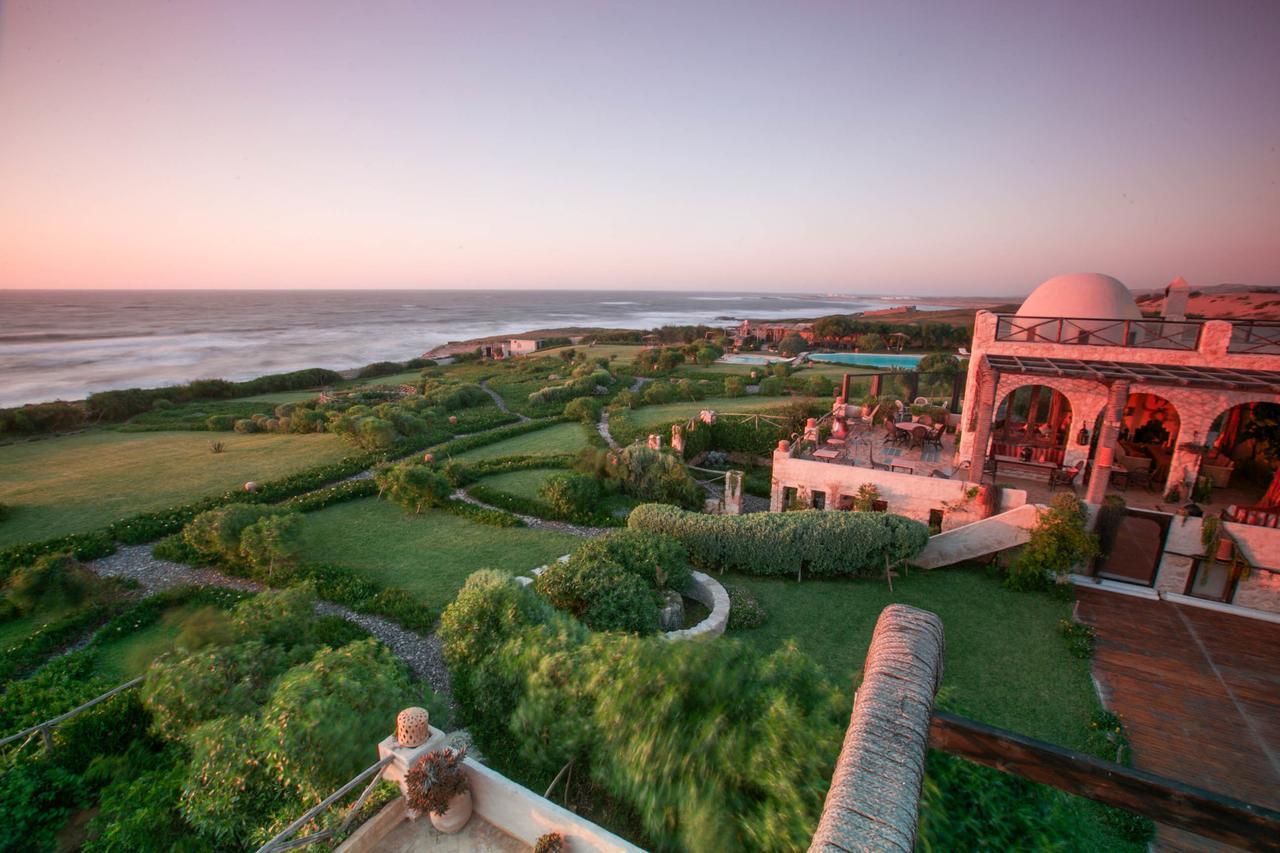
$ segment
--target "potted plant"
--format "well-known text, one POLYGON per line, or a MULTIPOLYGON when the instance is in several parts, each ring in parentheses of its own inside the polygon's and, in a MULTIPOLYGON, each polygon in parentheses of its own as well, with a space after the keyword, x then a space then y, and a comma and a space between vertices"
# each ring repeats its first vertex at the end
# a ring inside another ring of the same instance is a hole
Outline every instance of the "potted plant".
POLYGON ((465 826, 472 814, 473 804, 469 784, 463 762, 467 751, 447 748, 428 753, 420 758, 405 776, 407 805, 412 812, 428 812, 432 824, 438 831, 448 834, 457 833, 465 826))
POLYGON ((565 840, 562 834, 555 832, 549 832, 537 838, 534 848, 534 853, 562 853, 565 848, 565 840))

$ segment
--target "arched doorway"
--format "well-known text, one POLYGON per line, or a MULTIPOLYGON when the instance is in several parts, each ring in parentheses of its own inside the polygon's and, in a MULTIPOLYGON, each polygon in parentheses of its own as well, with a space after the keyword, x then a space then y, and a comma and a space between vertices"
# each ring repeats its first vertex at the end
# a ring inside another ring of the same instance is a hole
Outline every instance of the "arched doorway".
POLYGON ((1132 486, 1144 487, 1154 491, 1162 491, 1168 477, 1181 430, 1181 418, 1176 408, 1168 399, 1154 393, 1131 393, 1127 399, 1122 415, 1113 465, 1112 483, 1122 489, 1132 486))
POLYGON ((1220 414, 1212 423, 1203 445, 1192 448, 1200 458, 1195 488, 1197 497, 1216 506, 1263 507, 1276 508, 1280 513, 1280 405, 1264 402, 1238 404, 1220 414))
POLYGON ((1055 389, 1042 385, 1026 385, 1010 391, 997 406, 992 429, 992 455, 1060 467, 1063 462, 1072 420, 1072 409, 1067 397, 1055 389))

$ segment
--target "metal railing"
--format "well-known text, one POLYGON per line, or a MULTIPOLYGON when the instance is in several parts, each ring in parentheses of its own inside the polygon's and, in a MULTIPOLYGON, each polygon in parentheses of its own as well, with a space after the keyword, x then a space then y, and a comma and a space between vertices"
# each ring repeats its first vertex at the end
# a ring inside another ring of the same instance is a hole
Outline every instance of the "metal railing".
POLYGON ((1280 322, 1272 321, 1232 321, 1232 332, 1228 347, 1228 352, 1238 354, 1280 354, 1280 322))
MULTIPOLYGON (((1204 321, 1194 320, 1179 321, 1156 318, 1137 320, 1115 320, 1061 317, 1027 317, 1011 314, 999 314, 997 318, 995 340, 1068 345, 1161 349, 1192 351, 1198 349, 1204 321)), ((1280 336, 1280 327, 1275 331, 1280 336)))

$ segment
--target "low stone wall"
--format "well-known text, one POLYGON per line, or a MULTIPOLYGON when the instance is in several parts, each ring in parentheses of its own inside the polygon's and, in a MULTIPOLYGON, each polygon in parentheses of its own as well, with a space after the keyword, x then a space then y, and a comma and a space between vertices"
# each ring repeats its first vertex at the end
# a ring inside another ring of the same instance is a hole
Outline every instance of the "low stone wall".
MULTIPOLYGON (((1280 573, 1269 569, 1280 569, 1280 530, 1225 521, 1222 527, 1236 542, 1242 554, 1255 569, 1239 580, 1230 606, 1280 614, 1280 573)), ((1161 594, 1183 595, 1194 559, 1204 555, 1201 540, 1203 519, 1188 517, 1175 517, 1171 524, 1154 585, 1161 594)))
MULTIPOLYGON (((979 520, 980 512, 976 499, 969 496, 974 484, 958 479, 946 479, 791 457, 787 451, 778 450, 773 458, 774 510, 782 509, 777 497, 785 488, 797 488, 803 500, 815 491, 824 493, 827 507, 834 508, 840 496, 855 496, 863 484, 874 485, 888 504, 889 512, 928 524, 931 509, 943 510, 942 530, 949 530, 979 520)), ((1002 488, 999 513, 1027 504, 1027 493, 1021 489, 1002 488)))
POLYGON ((721 635, 726 631, 730 610, 730 602, 727 592, 721 584, 709 575, 695 570, 689 586, 684 591, 684 596, 697 600, 712 611, 706 618, 691 628, 668 632, 663 635, 670 640, 710 639, 721 635))

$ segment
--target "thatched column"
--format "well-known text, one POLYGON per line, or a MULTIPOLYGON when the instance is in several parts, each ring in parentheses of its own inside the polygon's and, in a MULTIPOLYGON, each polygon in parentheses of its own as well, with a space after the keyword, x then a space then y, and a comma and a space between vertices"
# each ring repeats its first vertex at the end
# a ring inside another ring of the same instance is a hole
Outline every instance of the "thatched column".
POLYGON ((936 614, 896 603, 885 608, 879 618, 864 667, 865 679, 855 698, 851 719, 810 851, 898 850, 913 851, 934 698, 941 680, 944 642, 942 622, 936 614))

